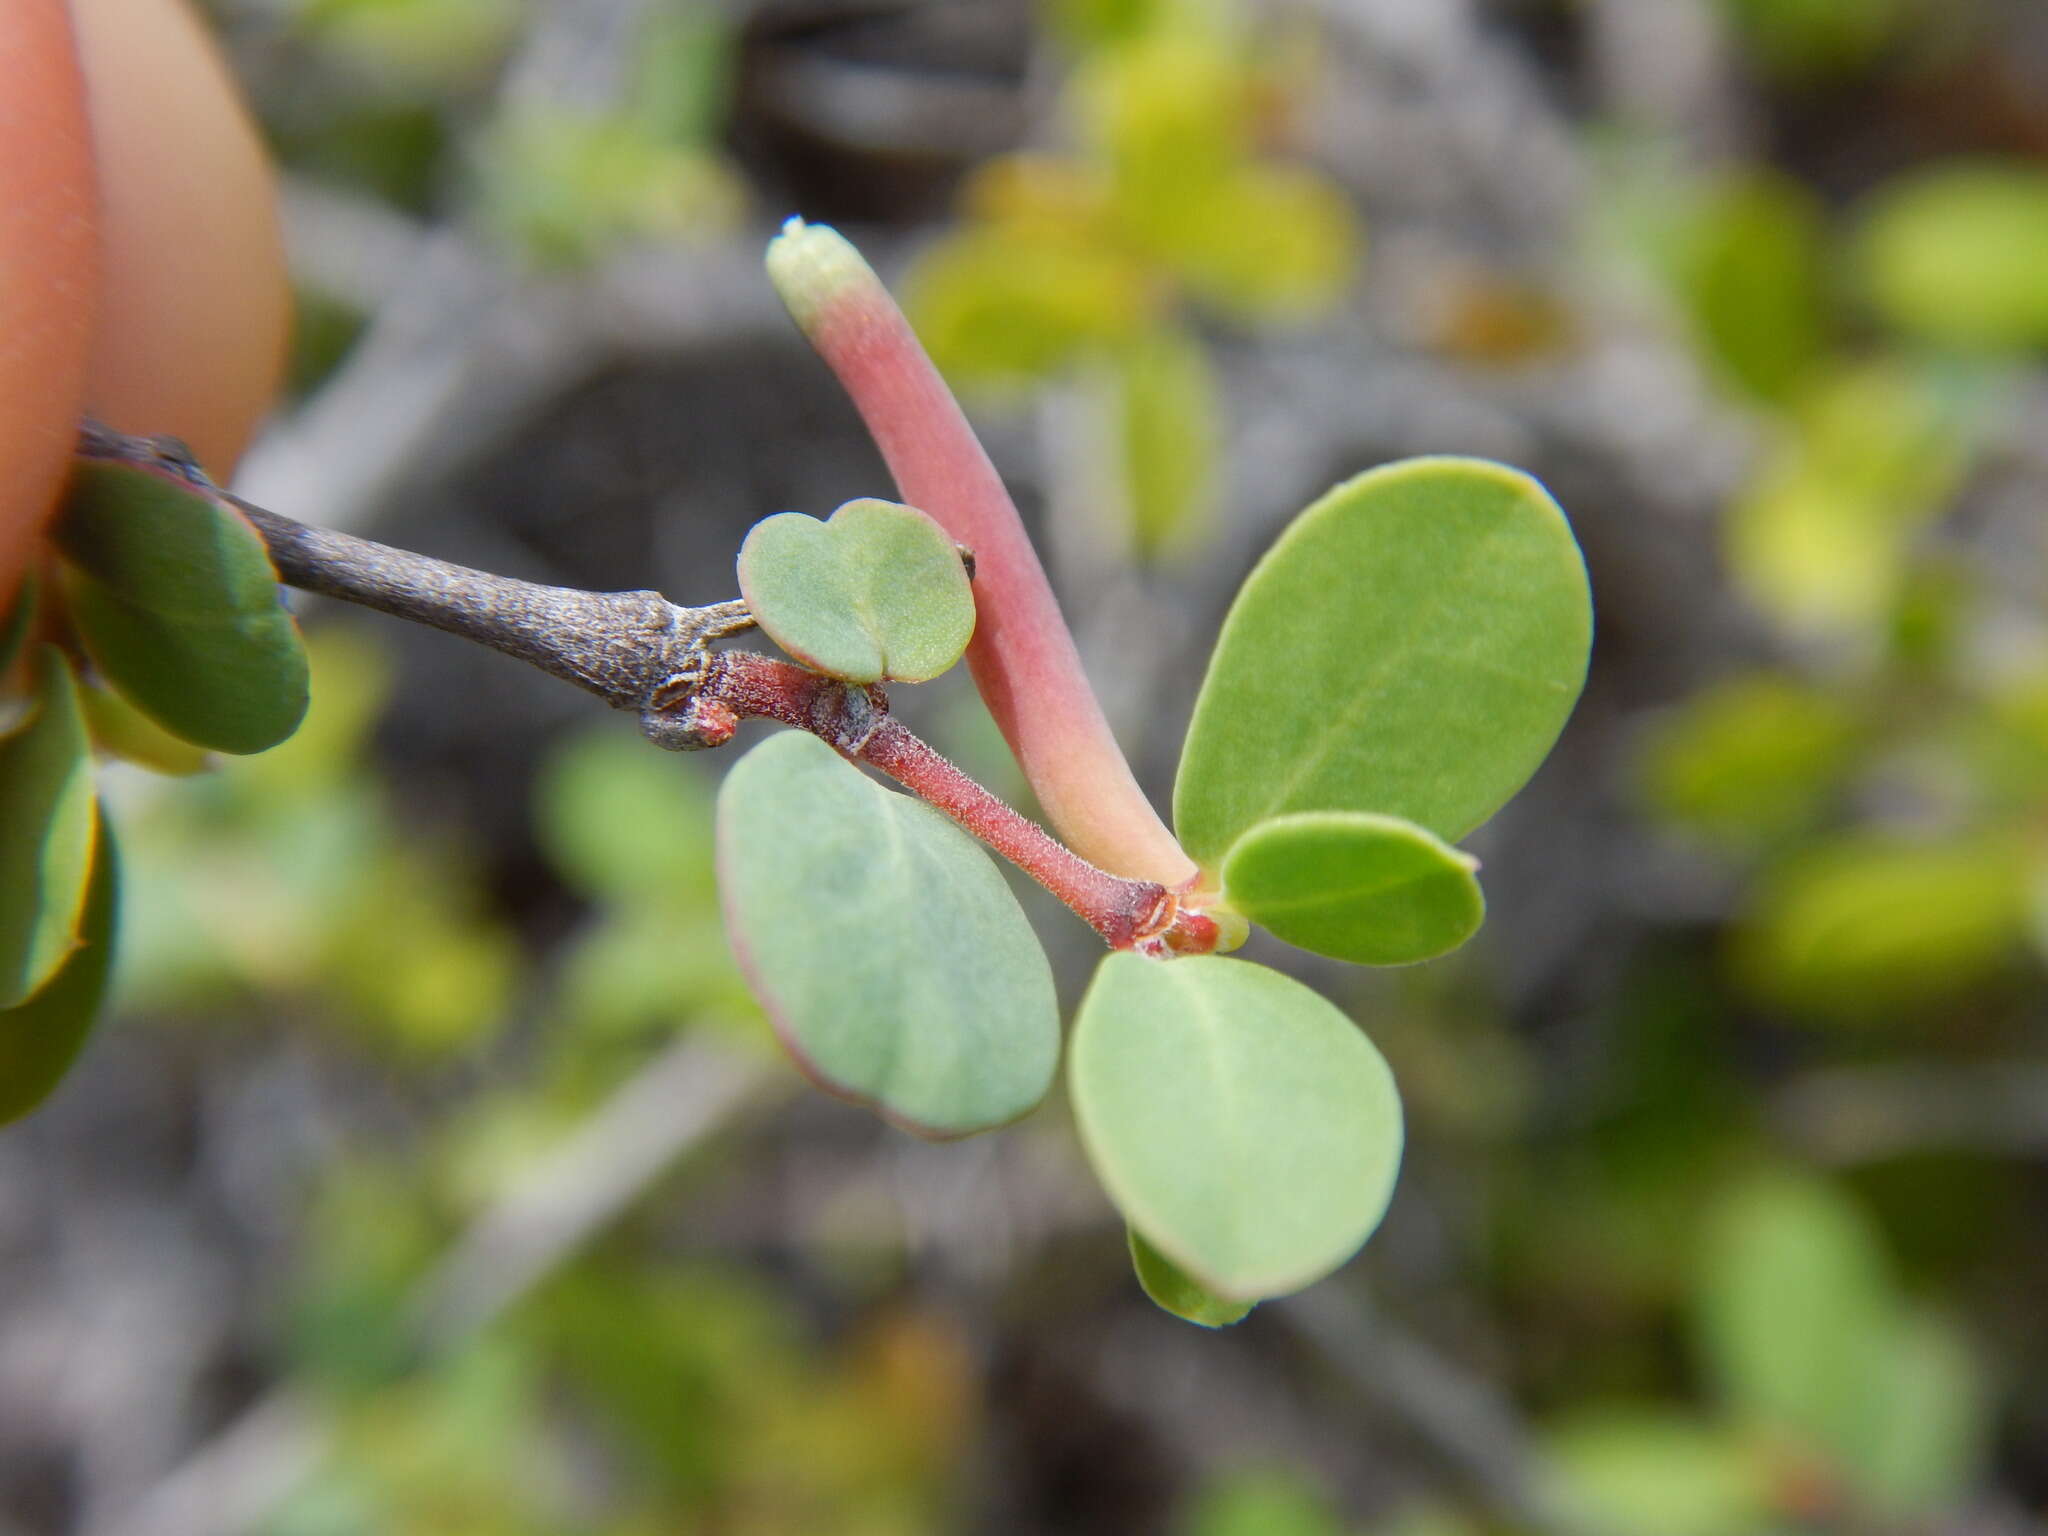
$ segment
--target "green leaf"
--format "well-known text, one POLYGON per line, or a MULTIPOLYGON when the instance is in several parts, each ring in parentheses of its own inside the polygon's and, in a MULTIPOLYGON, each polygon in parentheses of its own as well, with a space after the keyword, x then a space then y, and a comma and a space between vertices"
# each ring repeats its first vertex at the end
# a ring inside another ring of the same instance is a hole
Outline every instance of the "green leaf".
POLYGON ((1856 711, 1839 696, 1778 673, 1757 672, 1719 682, 1693 695, 1656 722, 1647 739, 1641 769, 1642 789, 1658 814, 1716 841, 1763 846, 1809 827, 1852 769, 1862 726, 1856 711))
POLYGON ((2013 966, 2025 949, 2034 899, 2024 843, 2003 828, 1990 828, 1952 842, 1924 842, 1889 834, 1855 833, 1812 845, 1771 873, 1752 899, 1735 936, 1734 963, 1746 984, 1777 1005, 1823 1019, 1866 1025, 1893 1020, 1955 998, 2013 966))
POLYGON ((1484 917, 1484 899, 1474 873, 1478 861, 1402 818, 1354 812, 1321 812, 1283 816, 1255 824, 1231 848, 1223 863, 1224 899, 1237 912, 1286 941, 1320 954, 1368 965, 1406 965, 1434 958, 1459 947, 1476 932, 1484 917))
POLYGON ((1781 623, 1806 631, 1855 633, 1875 623, 1896 601, 1913 536, 1945 507, 1966 465, 1954 405, 1935 376, 1887 363, 1847 367, 1807 391, 1789 431, 1723 522, 1729 565, 1753 599, 1781 623))
POLYGON ((1745 43, 1769 69, 1793 81, 1814 81, 1867 68, 1918 11, 1906 0, 1721 0, 1721 8, 1745 43))
POLYGON ((1070 1044, 1069 1087, 1082 1139, 1098 1177, 1132 1228, 1209 1292, 1242 1301, 1284 1294, 1321 1278, 1349 1258, 1377 1226, 1391 1194, 1403 1142, 1399 1096, 1381 1055, 1345 1015, 1303 984, 1250 962, 1206 956, 1161 963, 1126 953, 1107 956, 1083 1002, 1070 1044))
POLYGON ((101 819, 76 944, 50 981, 24 1003, 0 1012, 0 1125, 28 1114, 46 1098, 74 1062, 98 1014, 114 952, 118 894, 118 864, 111 834, 101 819))
MULTIPOLYGON (((1275 1468, 1249 1469, 1228 1474, 1202 1492, 1186 1528, 1187 1536, 1344 1536, 1345 1526, 1331 1510, 1327 1501, 1302 1475, 1275 1468)), ((1381 1527, 1374 1527, 1376 1536, 1386 1536, 1381 1527)))
POLYGON ((1739 1186, 1710 1217, 1699 1263, 1695 1323, 1701 1353, 1725 1403, 1742 1423, 1757 1429, 1795 1434, 1837 1455, 1854 1443, 1867 1410, 1871 1355, 1896 1330, 1898 1314, 1888 1262, 1870 1225, 1853 1205, 1823 1182, 1771 1173, 1739 1186))
POLYGON ((27 723, 0 741, 0 893, 0 1007, 11 1008, 29 998, 54 977, 76 945, 91 876, 96 822, 92 773, 87 736, 68 664, 56 646, 44 645, 37 656, 37 705, 27 723))
POLYGON ((1816 197, 1795 179, 1763 172, 1751 172, 1727 179, 1710 189, 1684 229, 1679 257, 1681 292, 1706 357, 1730 383, 1766 401, 1783 402, 1812 373, 1829 341, 1822 263, 1825 222, 1816 197))
POLYGON ((1555 1471, 1558 1500, 1579 1521, 1603 1532, 1627 1532, 1631 1536, 1760 1536, 1771 1529, 1772 1493, 1768 1467, 1748 1453, 1736 1436, 1674 1413, 1648 1409, 1616 1408, 1586 1411, 1550 1432, 1547 1446, 1555 1471))
POLYGON ((1480 460, 1427 457, 1384 466, 1340 485, 1298 517, 1251 573, 1227 617, 1193 716, 1175 792, 1176 823, 1184 847, 1206 869, 1215 870, 1236 840, 1258 821, 1297 812, 1360 811, 1401 816, 1452 842, 1492 815, 1535 771, 1561 730, 1582 685, 1591 637, 1591 610, 1584 565, 1563 514, 1538 483, 1518 471, 1480 460))
POLYGON ((1179 247, 1165 254, 1200 298, 1248 320, 1303 321, 1333 306, 1359 267, 1364 241, 1344 192, 1318 172, 1291 165, 1256 165, 1225 179, 1185 211, 1179 247))
POLYGON ((106 679, 160 725, 195 745, 230 753, 259 752, 289 737, 306 711, 309 665, 295 624, 280 602, 277 580, 261 538, 228 504, 199 487, 165 473, 123 464, 79 459, 56 531, 70 611, 89 655, 106 679))
POLYGON ((1939 1313, 1907 1313, 1887 1336, 1872 1342, 1867 1365, 1870 1378, 1866 1411, 1846 1452, 1860 1494, 1872 1507, 1893 1518, 1923 1517, 1955 1506, 1966 1495, 1989 1449, 1990 1428, 1982 1369, 1959 1330, 1939 1313))
POLYGON ((770 737, 728 773, 718 800, 718 860, 729 935, 737 957, 791 1055, 822 1087, 866 1104, 921 1135, 955 1137, 1005 1124, 1033 1108, 1049 1088, 1059 1053, 1059 1022, 1050 966, 1008 886, 976 844, 937 811, 871 781, 815 738, 792 732, 770 737))
POLYGON ((1114 245, 1093 237, 1089 229, 1040 220, 1029 223, 1007 220, 987 228, 972 226, 939 241, 921 257, 906 279, 906 304, 918 335, 943 373, 966 387, 1011 388, 1041 380, 1066 364, 1087 344, 1125 340, 1151 308, 1144 271, 1114 245))
POLYGON ((94 746, 104 753, 169 776, 188 776, 205 771, 215 761, 206 750, 171 734, 118 693, 85 682, 79 689, 79 703, 94 746))
POLYGON ((740 588, 762 629, 789 654, 820 672, 852 682, 925 681, 946 671, 959 659, 973 633, 975 614, 972 590, 958 549, 934 521, 915 509, 880 500, 864 499, 847 502, 824 522, 796 513, 780 513, 754 526, 743 544, 738 563, 740 588))
POLYGON ((1215 380, 1204 349, 1185 332, 1162 326, 1113 351, 1111 365, 1119 419, 1124 487, 1137 548, 1149 556, 1198 543, 1210 526, 1216 476, 1216 446, 1221 438, 1215 380))
POLYGON ((712 841, 709 831, 712 809, 709 775, 681 755, 651 750, 637 732, 592 729, 569 740, 549 755, 536 782, 535 827, 549 860, 581 895, 638 905, 660 903, 669 908, 711 898, 712 841))
POLYGON ((1127 1239, 1135 1273, 1148 1297, 1166 1312, 1204 1327, 1217 1328, 1236 1323, 1249 1314, 1255 1303, 1216 1296, 1201 1286, 1142 1237, 1135 1229, 1127 1229, 1127 1239))
POLYGON ((2048 265, 2048 172, 2032 164, 1986 160, 1945 164, 1888 182, 1874 198, 1855 237, 1854 255, 1870 300, 1884 318, 1911 336, 1961 347, 2018 348, 2048 346, 2048 285, 2041 278, 2048 265))

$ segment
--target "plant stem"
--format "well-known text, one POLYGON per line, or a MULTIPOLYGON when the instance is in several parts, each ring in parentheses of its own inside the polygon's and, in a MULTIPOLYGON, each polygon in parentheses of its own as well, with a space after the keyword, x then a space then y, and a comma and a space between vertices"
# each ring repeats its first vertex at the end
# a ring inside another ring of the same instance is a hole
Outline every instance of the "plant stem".
POLYGON ((1105 871, 1073 852, 961 771, 891 715, 882 689, 844 683, 781 660, 745 651, 711 653, 710 643, 751 627, 752 618, 740 600, 688 609, 649 591, 602 593, 541 585, 501 577, 330 530, 312 528, 221 492, 173 441, 127 437, 90 424, 81 437, 80 454, 164 475, 236 508, 264 542, 284 583, 438 628, 515 656, 641 716, 642 730, 660 746, 683 750, 724 745, 743 718, 764 718, 811 732, 848 757, 889 775, 1043 885, 1115 948, 1155 953, 1207 952, 1217 944, 1213 920, 1180 908, 1178 891, 1105 871))
POLYGON ((966 656, 977 685, 1055 828, 1080 852, 1106 869, 1179 887, 1195 877, 1196 868, 1143 794, 1100 708, 1042 565, 1003 483, 952 394, 885 287, 850 244, 834 230, 791 220, 769 249, 768 269, 798 325, 849 394, 890 468, 903 500, 930 515, 976 557, 977 627, 966 656))
POLYGON ((845 684, 783 661, 748 652, 726 652, 714 657, 693 697, 698 710, 721 704, 738 717, 766 718, 814 732, 849 759, 868 764, 896 780, 1030 876, 1087 922, 1114 949, 1130 949, 1158 941, 1180 915, 1175 894, 1156 882, 1129 879, 1098 869, 991 793, 891 715, 882 689, 845 684))

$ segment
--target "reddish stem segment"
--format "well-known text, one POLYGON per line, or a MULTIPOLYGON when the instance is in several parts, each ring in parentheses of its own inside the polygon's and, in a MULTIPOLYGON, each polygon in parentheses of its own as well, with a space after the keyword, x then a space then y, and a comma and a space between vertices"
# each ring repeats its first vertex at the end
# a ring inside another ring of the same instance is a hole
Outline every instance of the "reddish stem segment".
POLYGON ((794 318, 852 398, 895 478, 902 500, 928 513, 976 557, 977 628, 966 656, 978 687, 1055 828, 1083 855, 1109 870, 1178 887, 1194 878, 1196 869, 1140 790, 1093 693, 1047 577, 1012 501, 958 404, 887 291, 851 246, 831 228, 792 221, 769 251, 769 269, 794 318))
POLYGON ((656 699, 656 708, 678 711, 678 727, 710 745, 724 742, 740 718, 765 718, 811 732, 853 761, 866 763, 893 778, 1028 874, 1078 915, 1113 948, 1146 952, 1207 953, 1217 946, 1217 930, 1212 918, 1181 910, 1177 893, 1158 883, 1119 876, 1096 867, 1014 810, 920 739, 890 713, 882 689, 845 684, 777 659, 733 650, 713 657, 700 681, 673 700, 656 699))

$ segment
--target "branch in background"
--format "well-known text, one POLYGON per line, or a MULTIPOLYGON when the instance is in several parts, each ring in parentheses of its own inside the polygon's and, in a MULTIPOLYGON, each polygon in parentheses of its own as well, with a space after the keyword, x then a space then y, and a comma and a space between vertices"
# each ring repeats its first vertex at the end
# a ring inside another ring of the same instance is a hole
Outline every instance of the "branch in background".
MULTIPOLYGON (((408 1305, 416 1370, 450 1357, 569 1260, 682 1156, 722 1129, 760 1095, 768 1078, 758 1064, 708 1044, 694 1031, 650 1060, 534 1168, 509 1184, 414 1289, 408 1305)), ((132 1509, 104 1526, 96 1536, 231 1536, 259 1525, 317 1469, 327 1451, 328 1412, 310 1392, 280 1386, 257 1400, 161 1480, 132 1509)))
POLYGON ((1464 1372, 1420 1339, 1378 1315, 1355 1290, 1333 1282, 1280 1301, 1270 1309, 1361 1394, 1385 1406, 1465 1479, 1501 1519, 1536 1536, 1590 1536, 1589 1528, 1547 1488, 1540 1455, 1510 1403, 1489 1383, 1464 1372))

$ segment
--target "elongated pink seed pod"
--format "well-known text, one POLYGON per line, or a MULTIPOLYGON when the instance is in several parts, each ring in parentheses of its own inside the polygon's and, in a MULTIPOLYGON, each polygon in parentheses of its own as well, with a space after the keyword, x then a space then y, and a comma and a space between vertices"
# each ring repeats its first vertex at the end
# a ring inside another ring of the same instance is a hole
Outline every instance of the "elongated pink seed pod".
POLYGON ((975 555, 976 633, 966 655, 975 681, 1054 828, 1084 858, 1114 873, 1177 888, 1196 878, 1196 868, 1140 790, 1091 688, 1052 589, 1010 497, 960 408, 889 293, 859 253, 834 229, 792 218, 768 248, 767 270, 795 321, 849 393, 896 480, 901 499, 927 513, 975 555))

